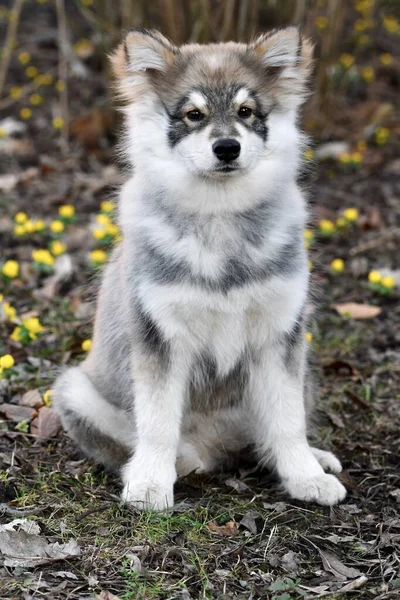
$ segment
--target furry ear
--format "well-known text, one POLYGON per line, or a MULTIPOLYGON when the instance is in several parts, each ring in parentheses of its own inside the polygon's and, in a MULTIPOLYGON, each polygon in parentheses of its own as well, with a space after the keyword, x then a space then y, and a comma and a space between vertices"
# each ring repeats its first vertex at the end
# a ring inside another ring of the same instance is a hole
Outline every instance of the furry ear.
POLYGON ((273 31, 263 35, 250 44, 250 48, 261 61, 264 67, 277 75, 277 84, 276 88, 282 104, 286 100, 294 107, 300 105, 306 97, 306 83, 311 71, 312 64, 313 44, 307 39, 302 37, 298 28, 293 26, 273 31))
POLYGON ((119 79, 137 73, 141 73, 150 71, 164 71, 169 65, 173 63, 178 51, 164 36, 157 31, 140 30, 131 30, 123 41, 111 57, 111 61, 114 73, 119 79))

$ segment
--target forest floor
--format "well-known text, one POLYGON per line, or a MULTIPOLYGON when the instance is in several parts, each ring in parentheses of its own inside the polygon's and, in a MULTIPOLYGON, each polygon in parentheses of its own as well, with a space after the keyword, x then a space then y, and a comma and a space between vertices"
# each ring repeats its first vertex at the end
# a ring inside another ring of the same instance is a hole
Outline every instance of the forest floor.
POLYGON ((83 458, 57 426, 48 393, 59 367, 83 359, 82 342, 91 337, 95 293, 100 269, 95 269, 89 253, 103 245, 92 232, 107 226, 100 203, 113 199, 123 176, 114 151, 118 117, 110 109, 107 85, 91 48, 81 49, 78 64, 85 67, 84 83, 76 76, 68 82, 71 118, 69 147, 63 146, 55 118, 59 117, 54 75, 57 54, 50 35, 40 40, 35 62, 41 73, 50 73, 51 83, 26 83, 16 65, 9 72, 9 84, 24 89, 22 99, 0 100, 0 207, 1 265, 10 259, 19 262, 18 278, 0 280, 0 357, 11 353, 16 363, 4 371, 0 383, 0 598, 64 599, 99 598, 112 600, 192 598, 245 599, 349 598, 384 599, 399 597, 400 579, 400 201, 400 166, 395 128, 368 128, 368 120, 393 93, 393 80, 373 100, 353 102, 351 110, 359 130, 339 139, 360 155, 352 162, 345 157, 319 158, 326 145, 318 145, 305 178, 312 209, 310 255, 314 303, 311 307, 310 354, 319 389, 314 443, 340 457, 345 470, 340 476, 349 493, 342 505, 326 508, 290 500, 273 477, 246 460, 234 471, 213 476, 192 475, 176 484, 176 506, 166 513, 139 513, 119 504, 120 482, 83 458), (47 249, 57 239, 67 248, 48 269, 32 264, 32 249, 47 249), (59 220, 59 207, 73 204, 76 213, 72 222, 64 217, 62 233, 51 231, 50 223, 59 220), (23 99, 37 92, 44 100, 27 119, 20 118, 23 99), (390 293, 367 281, 370 271, 394 278, 395 286, 390 293), (38 321, 27 321, 26 338, 12 332, 27 319, 38 319, 45 329, 32 335, 38 321), (33 225, 15 231, 15 214, 25 212, 33 225), (336 223, 350 207, 358 210, 353 223, 336 223), (321 219, 336 224, 332 233, 321 231, 321 219), (332 260, 343 259, 344 271, 332 272, 332 260), (341 307, 350 302, 359 306, 341 307))

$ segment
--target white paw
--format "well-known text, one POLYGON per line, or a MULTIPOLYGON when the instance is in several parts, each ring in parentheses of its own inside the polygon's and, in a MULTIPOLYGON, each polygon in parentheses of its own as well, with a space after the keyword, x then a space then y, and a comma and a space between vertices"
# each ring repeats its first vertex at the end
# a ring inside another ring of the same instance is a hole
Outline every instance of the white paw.
POLYGON ((309 502, 316 502, 322 505, 333 505, 338 503, 344 499, 346 495, 346 489, 334 475, 324 473, 300 480, 291 479, 283 481, 283 485, 292 498, 309 502))
POLYGON ((333 473, 340 473, 342 470, 342 466, 339 460, 330 452, 322 450, 315 448, 311 448, 312 453, 324 470, 329 471, 333 473))
POLYGON ((122 494, 122 501, 141 510, 164 510, 173 505, 173 484, 169 485, 159 484, 153 481, 139 480, 126 482, 122 494))

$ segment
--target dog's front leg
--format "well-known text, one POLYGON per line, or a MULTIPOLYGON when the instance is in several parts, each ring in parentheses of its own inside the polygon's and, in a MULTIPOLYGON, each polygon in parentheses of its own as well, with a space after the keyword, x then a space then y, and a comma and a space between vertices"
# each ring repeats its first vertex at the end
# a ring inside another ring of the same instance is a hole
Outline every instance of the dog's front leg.
POLYGON ((122 474, 124 486, 122 499, 126 502, 140 509, 161 510, 173 505, 173 486, 176 479, 176 462, 188 370, 188 356, 181 350, 169 351, 168 356, 143 354, 135 349, 132 356, 132 363, 134 387, 134 409, 136 424, 136 441, 135 452, 123 469, 122 474))
MULTIPOLYGON (((274 466, 285 488, 291 497, 306 501, 314 501, 324 505, 332 505, 342 500, 346 494, 346 490, 334 475, 326 474, 309 445, 306 435, 306 417, 303 393, 304 363, 303 333, 299 332, 296 341, 290 340, 287 344, 280 342, 270 346, 266 346, 256 353, 250 375, 249 399, 252 410, 259 458, 262 463, 274 466)), ((333 458, 332 466, 341 465, 330 453, 325 453, 333 458)))

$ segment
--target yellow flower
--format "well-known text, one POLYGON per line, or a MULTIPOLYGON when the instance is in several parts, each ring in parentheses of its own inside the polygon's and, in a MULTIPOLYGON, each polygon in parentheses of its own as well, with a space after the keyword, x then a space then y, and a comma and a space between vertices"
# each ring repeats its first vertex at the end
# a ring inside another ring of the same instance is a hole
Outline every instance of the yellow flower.
POLYGON ((366 18, 368 19, 358 19, 354 24, 353 28, 356 33, 361 33, 367 30, 372 28, 374 25, 374 21, 371 19, 366 18))
POLYGON ((54 263, 54 257, 50 254, 49 250, 43 249, 40 249, 32 251, 32 258, 37 264, 52 266, 54 263))
POLYGON ((97 228, 93 230, 93 237, 97 240, 102 240, 106 236, 106 232, 105 230, 100 228, 97 228))
POLYGON ((3 302, 3 308, 4 314, 7 319, 11 321, 15 319, 17 315, 16 309, 15 308, 11 306, 9 302, 3 302))
POLYGON ((110 224, 111 223, 110 218, 106 215, 102 214, 98 214, 96 218, 96 222, 104 226, 106 226, 110 224))
POLYGON ((343 214, 344 218, 349 222, 355 222, 358 220, 359 214, 358 210, 355 208, 349 208, 345 210, 343 214))
POLYGON ((53 76, 49 74, 40 74, 35 78, 34 82, 36 86, 39 86, 43 85, 47 86, 52 84, 53 82, 53 76))
POLYGON ((25 107, 20 110, 20 117, 25 120, 26 120, 30 119, 32 115, 32 110, 30 109, 31 108, 25 107))
POLYGON ((358 151, 362 152, 366 150, 367 148, 367 144, 364 140, 360 140, 357 144, 357 147, 358 151))
POLYGON ((59 207, 58 212, 61 217, 68 219, 72 218, 75 214, 75 208, 73 205, 67 204, 59 207))
POLYGON ((375 75, 374 70, 372 67, 368 66, 360 69, 360 72, 362 77, 366 83, 370 83, 374 81, 375 75))
POLYGON ((392 290, 395 286, 395 281, 393 277, 391 276, 386 276, 382 278, 381 282, 380 282, 382 286, 389 290, 392 290))
POLYGON ((61 92, 65 90, 66 86, 65 82, 61 80, 60 80, 56 82, 55 87, 58 92, 61 92))
POLYGON ((0 368, 3 369, 9 369, 13 367, 15 363, 13 356, 9 354, 7 354, 0 357, 0 368))
POLYGON ((386 143, 390 136, 390 131, 388 128, 384 127, 379 127, 375 132, 375 139, 378 145, 383 145, 386 143))
POLYGON ((364 16, 368 15, 372 10, 374 6, 374 0, 356 0, 355 5, 354 3, 355 9, 356 11, 360 13, 364 16))
POLYGON ((58 234, 63 232, 65 227, 63 222, 59 220, 55 220, 50 223, 50 230, 54 233, 58 234))
POLYGON ((117 225, 110 223, 112 224, 107 225, 106 228, 106 234, 113 237, 117 236, 119 233, 119 229, 117 225))
POLYGON ((15 100, 19 100, 22 96, 22 91, 21 87, 17 86, 12 86, 9 93, 10 97, 15 100))
POLYGON ((53 128, 58 130, 63 128, 64 126, 64 119, 61 117, 55 117, 52 121, 53 128))
POLYGON ((22 338, 21 334, 22 332, 22 328, 21 326, 17 326, 13 331, 10 336, 10 340, 11 339, 16 342, 20 342, 22 338))
POLYGON ((306 149, 304 152, 304 158, 309 161, 313 159, 315 154, 313 150, 311 149, 306 149))
POLYGON ((319 228, 321 232, 329 234, 329 233, 333 233, 335 230, 335 225, 332 221, 325 219, 324 219, 319 222, 319 228))
POLYGON ((92 346, 92 341, 91 339, 87 339, 83 341, 81 345, 83 351, 85 352, 89 352, 92 346))
POLYGON ((43 97, 39 94, 35 93, 29 97, 29 100, 32 105, 36 106, 40 105, 43 101, 43 97))
POLYGON ((95 263, 100 264, 104 263, 107 259, 107 255, 105 251, 103 250, 98 249, 91 252, 90 255, 91 260, 95 263))
POLYGON ((339 61, 342 66, 346 69, 349 69, 353 64, 355 59, 353 58, 355 57, 348 53, 343 53, 340 57, 339 61))
POLYGON ((0 139, 1 139, 5 138, 7 134, 3 127, 0 127, 0 139))
POLYGON ((351 158, 349 153, 348 152, 344 152, 339 155, 339 161, 343 164, 347 164, 350 162, 351 158))
POLYGON ((379 271, 375 270, 374 270, 370 272, 368 276, 368 281, 373 284, 377 284, 381 282, 382 278, 382 277, 379 271))
POLYGON ((336 220, 336 227, 340 229, 341 229, 345 228, 348 224, 348 223, 344 217, 338 217, 336 220))
POLYGON ((351 154, 351 162, 352 160, 353 164, 360 165, 363 160, 363 156, 362 155, 360 152, 356 151, 351 154))
POLYGON ((31 220, 28 220, 25 224, 25 232, 27 233, 31 233, 35 232, 35 222, 31 220))
POLYGON ((39 72, 37 68, 34 66, 29 66, 25 71, 26 76, 32 79, 33 79, 37 76, 39 72))
POLYGON ((18 277, 19 271, 19 264, 17 261, 13 260, 7 260, 4 264, 2 268, 2 274, 7 277, 11 279, 14 279, 18 277))
POLYGON ((316 27, 321 31, 326 29, 328 25, 329 22, 327 17, 325 16, 318 16, 317 18, 316 16, 315 23, 316 27))
POLYGON ((389 53, 384 53, 380 55, 379 59, 382 65, 388 66, 392 64, 393 60, 393 56, 389 53))
POLYGON ((102 201, 100 205, 100 210, 107 213, 112 212, 115 210, 115 203, 112 201, 102 201))
POLYGON ((29 63, 31 59, 31 57, 29 53, 25 51, 18 53, 18 59, 21 64, 25 65, 29 63))
POLYGON ((307 343, 311 343, 313 340, 313 334, 310 332, 306 332, 305 335, 305 339, 307 343))
POLYGON ((22 322, 23 328, 24 326, 29 333, 29 337, 33 340, 36 340, 39 334, 43 332, 44 328, 37 317, 30 317, 32 318, 24 319, 22 322))
POLYGON ((58 256, 64 253, 65 253, 67 248, 65 244, 58 240, 56 240, 51 243, 51 251, 54 256, 58 256))
POLYGON ((389 15, 385 17, 384 16, 383 22, 384 28, 390 33, 396 33, 400 31, 400 25, 397 18, 394 16, 389 15))
POLYGON ((18 212, 15 216, 14 218, 15 222, 19 224, 23 224, 28 220, 28 216, 23 212, 18 212))
POLYGON ((339 258, 335 259, 331 262, 331 270, 335 273, 342 273, 345 269, 345 264, 343 260, 339 258))
POLYGON ((52 403, 53 390, 49 389, 45 391, 43 395, 43 402, 45 406, 50 407, 52 403))
POLYGON ((304 240, 309 241, 310 241, 313 239, 314 235, 313 231, 309 229, 305 229, 303 233, 304 240))
POLYGON ((18 224, 14 226, 14 234, 18 236, 22 236, 25 234, 26 230, 24 225, 18 225, 18 224))
POLYGON ((45 228, 45 224, 43 220, 37 220, 33 222, 35 232, 40 232, 44 230, 45 228))
POLYGON ((369 35, 365 34, 364 34, 359 37, 359 41, 358 39, 360 45, 364 45, 364 46, 370 43, 371 39, 369 35))

